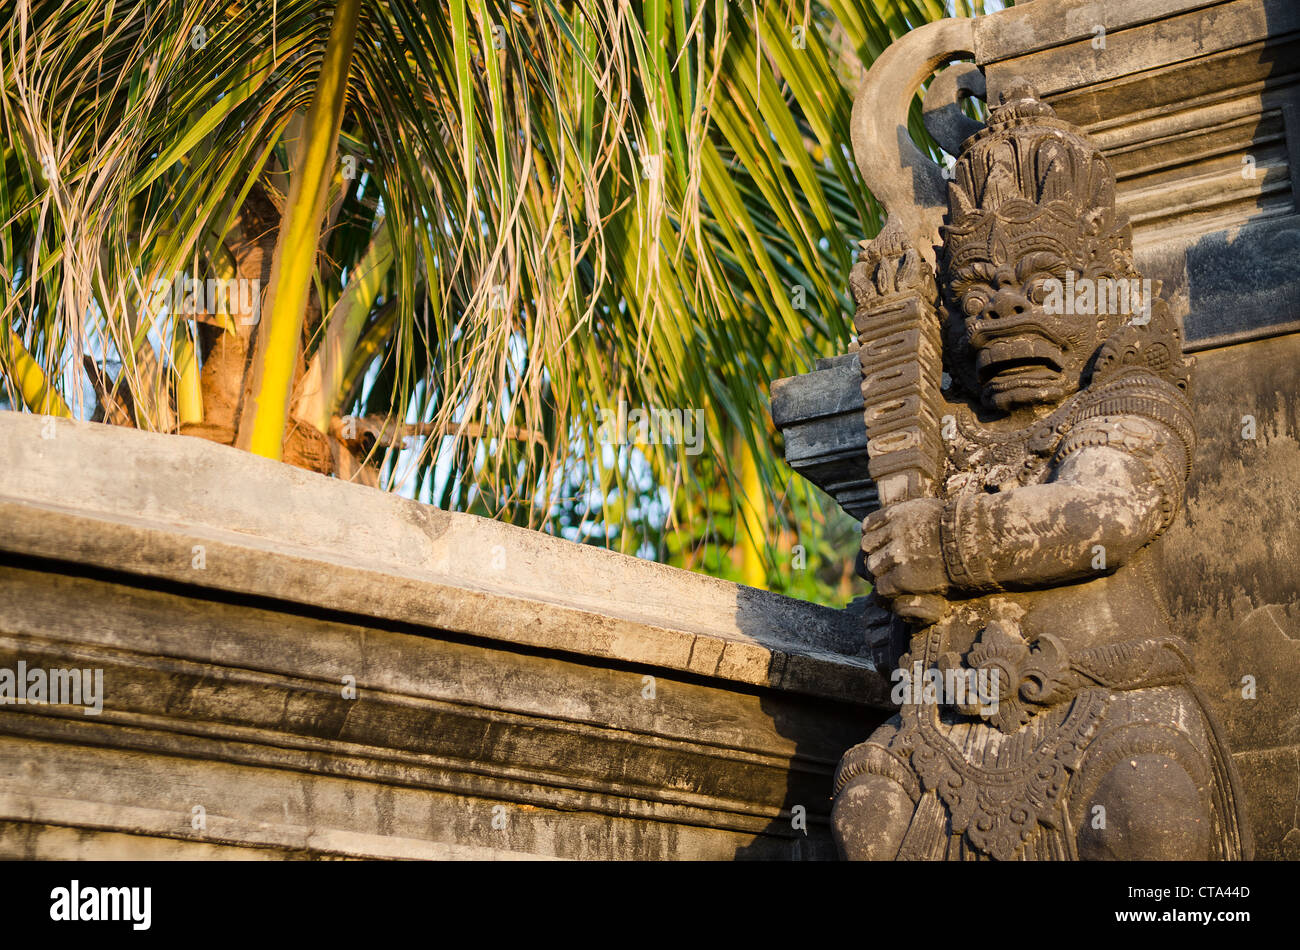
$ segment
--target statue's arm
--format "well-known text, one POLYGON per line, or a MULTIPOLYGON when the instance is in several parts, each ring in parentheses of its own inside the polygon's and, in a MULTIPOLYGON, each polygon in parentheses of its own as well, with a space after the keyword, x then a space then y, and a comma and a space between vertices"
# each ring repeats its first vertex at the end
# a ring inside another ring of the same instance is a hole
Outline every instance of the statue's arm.
POLYGON ((967 492, 945 501, 931 498, 902 502, 871 515, 864 524, 863 547, 880 596, 888 597, 914 593, 974 593, 1005 588, 1046 587, 1115 570, 1165 529, 1184 497, 1187 447, 1169 427, 1139 416, 1110 416, 1086 420, 1073 428, 1054 457, 1052 477, 1045 484, 1015 487, 994 493, 967 492))
POLYGON ((1185 485, 1184 449, 1173 432, 1161 424, 1142 417, 1121 416, 1091 419, 1072 430, 1057 458, 1052 478, 1045 484, 1018 487, 995 494, 965 494, 945 503, 940 532, 945 566, 951 589, 975 591, 1011 587, 1040 587, 1098 575, 1118 568, 1165 529, 1181 501, 1185 485))

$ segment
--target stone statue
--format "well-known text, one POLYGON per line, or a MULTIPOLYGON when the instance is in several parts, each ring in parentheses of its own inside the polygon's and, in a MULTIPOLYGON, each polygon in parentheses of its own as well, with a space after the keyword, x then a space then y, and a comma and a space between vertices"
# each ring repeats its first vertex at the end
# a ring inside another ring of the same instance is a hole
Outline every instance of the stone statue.
POLYGON ((853 277, 871 475, 882 506, 863 522, 862 550, 878 596, 909 624, 895 679, 901 711, 843 757, 835 782, 834 834, 843 856, 860 859, 1240 859, 1251 854, 1234 765, 1192 680, 1192 665, 1153 580, 1160 567, 1160 537, 1182 505, 1196 437, 1187 398, 1190 364, 1182 356, 1180 327, 1133 264, 1129 224, 1115 209, 1114 175, 1100 150, 1021 82, 1006 88, 986 127, 965 141, 948 187, 948 210, 935 270, 896 220, 862 248, 853 277))

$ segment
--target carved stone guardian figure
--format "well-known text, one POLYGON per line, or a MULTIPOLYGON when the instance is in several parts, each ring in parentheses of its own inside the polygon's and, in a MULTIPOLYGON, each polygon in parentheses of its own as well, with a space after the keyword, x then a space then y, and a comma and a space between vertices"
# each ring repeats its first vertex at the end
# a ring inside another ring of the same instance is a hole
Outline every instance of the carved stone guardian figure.
POLYGON ((877 593, 909 625, 894 679, 904 699, 897 714, 844 756, 834 783, 833 833, 844 857, 867 859, 1240 859, 1251 853, 1232 761, 1192 680, 1193 664, 1157 588, 1161 537, 1183 502, 1196 436, 1187 397, 1191 364, 1182 357, 1180 326, 1133 264, 1129 224, 1115 209, 1115 177, 1100 150, 1020 82, 1006 88, 986 127, 965 141, 953 172, 936 271, 917 230, 893 220, 876 240, 864 243, 853 278, 870 466, 882 506, 863 523, 862 550, 877 593))

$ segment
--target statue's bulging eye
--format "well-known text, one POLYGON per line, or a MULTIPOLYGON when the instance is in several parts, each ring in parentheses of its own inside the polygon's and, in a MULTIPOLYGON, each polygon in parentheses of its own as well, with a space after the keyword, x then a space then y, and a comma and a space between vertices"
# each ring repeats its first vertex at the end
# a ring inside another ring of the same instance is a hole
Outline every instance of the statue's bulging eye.
POLYGON ((984 294, 977 292, 967 294, 963 297, 962 306, 964 313, 970 317, 977 317, 983 314, 986 310, 988 306, 988 298, 984 294))
POLYGON ((1029 285, 1026 295, 1029 300, 1034 304, 1041 305, 1045 302, 1051 290, 1052 285, 1055 279, 1051 277, 1041 277, 1033 280, 1029 285))

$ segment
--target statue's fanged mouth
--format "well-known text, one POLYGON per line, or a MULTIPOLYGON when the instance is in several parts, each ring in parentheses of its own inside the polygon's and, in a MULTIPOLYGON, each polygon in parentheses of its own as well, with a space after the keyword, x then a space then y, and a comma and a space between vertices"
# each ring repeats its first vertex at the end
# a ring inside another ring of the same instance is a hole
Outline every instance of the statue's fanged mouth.
POLYGON ((1037 336, 992 341, 980 350, 977 361, 978 378, 981 385, 991 385, 996 390, 1010 389, 1026 385, 1052 384, 1059 380, 1063 367, 1061 348, 1037 336))

